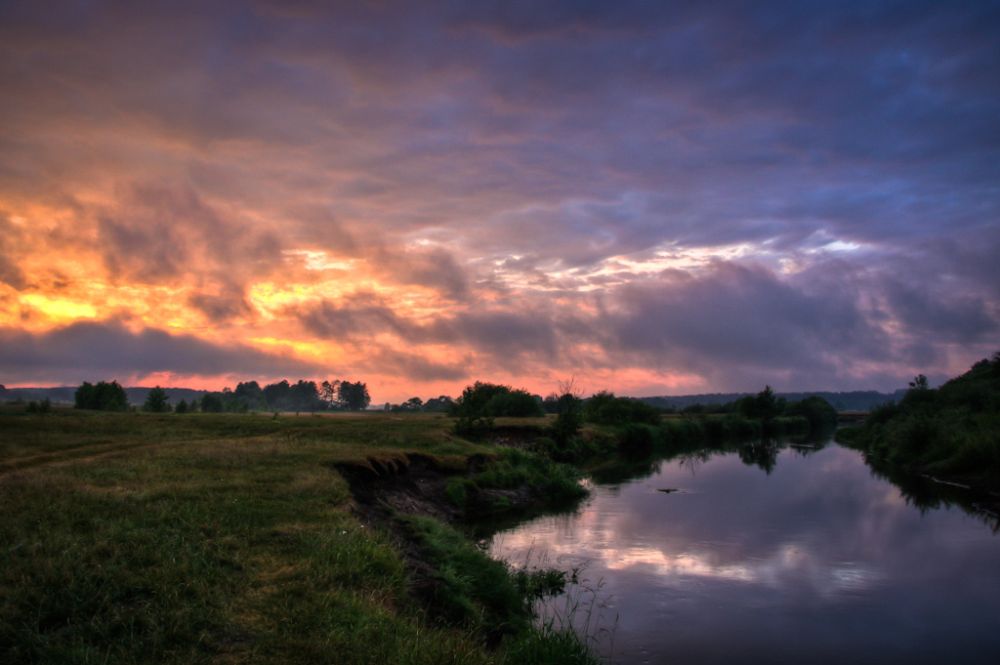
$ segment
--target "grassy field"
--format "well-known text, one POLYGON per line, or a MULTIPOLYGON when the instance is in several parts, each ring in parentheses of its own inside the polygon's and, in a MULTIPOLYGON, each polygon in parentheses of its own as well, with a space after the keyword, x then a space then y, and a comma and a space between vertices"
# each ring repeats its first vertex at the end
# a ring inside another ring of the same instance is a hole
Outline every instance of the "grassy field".
POLYGON ((535 662, 545 648, 573 660, 572 648, 535 630, 496 648, 487 648, 482 634, 464 624, 449 624, 430 618, 413 597, 401 552, 388 534, 361 523, 352 513, 349 487, 332 465, 339 462, 417 452, 447 460, 494 451, 489 445, 470 443, 451 434, 451 420, 435 415, 329 417, 307 416, 105 413, 56 410, 49 414, 0 413, 0 663, 463 663, 535 662))

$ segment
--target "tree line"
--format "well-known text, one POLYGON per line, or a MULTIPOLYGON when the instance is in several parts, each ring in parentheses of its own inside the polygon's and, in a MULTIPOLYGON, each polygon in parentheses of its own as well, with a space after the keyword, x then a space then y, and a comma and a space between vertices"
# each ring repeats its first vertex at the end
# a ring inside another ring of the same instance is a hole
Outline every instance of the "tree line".
MULTIPOLYGON (((199 398, 179 401, 176 405, 171 405, 167 391, 159 386, 152 388, 142 406, 143 410, 156 413, 175 411, 179 413, 198 412, 218 413, 227 412, 273 411, 315 412, 324 411, 364 411, 371 402, 366 382, 335 379, 320 382, 301 380, 294 383, 284 380, 261 387, 257 381, 240 382, 235 387, 206 393, 199 398)), ((125 411, 131 409, 125 389, 116 381, 101 381, 95 384, 84 382, 75 391, 74 408, 107 411, 125 411)))

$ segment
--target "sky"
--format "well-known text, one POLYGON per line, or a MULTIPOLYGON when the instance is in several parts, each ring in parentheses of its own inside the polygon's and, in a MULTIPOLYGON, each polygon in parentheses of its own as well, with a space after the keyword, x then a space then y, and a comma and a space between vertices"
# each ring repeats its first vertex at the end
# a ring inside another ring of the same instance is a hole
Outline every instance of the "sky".
POLYGON ((217 389, 247 379, 337 378, 366 381, 375 402, 449 394, 480 378, 548 394, 572 379, 576 391, 645 395, 750 390, 897 389, 919 371, 940 382, 1000 347, 1000 2, 532 2, 18 2, 0 1, 0 378, 7 387, 103 380, 217 389))

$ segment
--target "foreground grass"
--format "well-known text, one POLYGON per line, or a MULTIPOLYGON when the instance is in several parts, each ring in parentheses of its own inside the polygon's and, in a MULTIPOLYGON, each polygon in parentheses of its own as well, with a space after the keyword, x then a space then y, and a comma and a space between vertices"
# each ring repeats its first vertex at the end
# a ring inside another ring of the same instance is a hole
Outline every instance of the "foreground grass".
MULTIPOLYGON (((349 487, 331 466, 336 462, 420 452, 444 458, 493 452, 490 447, 452 437, 449 420, 435 416, 327 418, 197 414, 189 415, 105 414, 58 411, 46 415, 0 414, 0 503, 5 509, 0 531, 0 660, 5 663, 470 663, 535 662, 548 650, 578 663, 586 654, 572 654, 564 635, 546 634, 530 627, 500 649, 486 648, 487 635, 474 623, 435 621, 413 597, 401 555, 388 535, 365 527, 351 514, 349 487)), ((433 525, 420 524, 430 542, 445 543, 442 556, 462 546, 433 525)))

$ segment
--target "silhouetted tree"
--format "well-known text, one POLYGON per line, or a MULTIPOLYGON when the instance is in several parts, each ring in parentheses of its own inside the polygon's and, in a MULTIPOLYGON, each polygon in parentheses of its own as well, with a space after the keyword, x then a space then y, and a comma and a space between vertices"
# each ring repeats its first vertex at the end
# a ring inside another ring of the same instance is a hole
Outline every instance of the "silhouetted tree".
POLYGON ((339 405, 346 410, 359 411, 366 409, 370 403, 370 398, 366 383, 360 382, 340 381, 337 387, 339 405))
POLYGON ((448 396, 443 395, 436 398, 431 398, 426 401, 423 406, 423 410, 427 412, 448 412, 454 404, 454 400, 448 396))
POLYGON ((149 412, 160 413, 169 411, 170 409, 168 396, 165 390, 159 386, 155 386, 148 394, 143 407, 144 410, 149 412))
POLYGON ((186 401, 182 399, 178 403, 175 407, 174 411, 179 414, 183 414, 188 412, 188 405, 186 401))
POLYGON ((340 381, 338 380, 328 381, 330 380, 325 380, 321 383, 320 390, 320 398, 326 403, 328 408, 335 408, 339 406, 337 403, 340 381))
POLYGON ((290 387, 289 393, 294 411, 317 411, 323 408, 316 382, 312 381, 299 380, 297 383, 290 387))
POLYGON ((927 390, 929 387, 928 380, 926 376, 922 374, 918 374, 913 380, 909 382, 909 386, 911 390, 927 390))
POLYGON ((291 399, 291 387, 286 379, 279 382, 267 385, 262 389, 269 409, 276 411, 288 410, 292 410, 291 399))
POLYGON ((559 444, 564 445, 579 432, 582 420, 582 400, 571 393, 565 393, 557 398, 555 407, 557 416, 552 428, 554 438, 559 444))
POLYGON ((264 393, 257 381, 239 382, 232 394, 235 402, 244 410, 265 410, 268 406, 264 393))
POLYGON ((77 389, 74 396, 75 400, 75 408, 82 409, 117 411, 124 411, 128 409, 128 400, 124 389, 115 381, 107 382, 101 381, 95 385, 85 382, 77 389))
POLYGON ((784 402, 777 399, 773 390, 768 384, 764 389, 755 396, 743 398, 737 402, 739 410, 745 417, 760 420, 766 423, 770 421, 780 414, 784 406, 784 402))
POLYGON ((638 423, 656 424, 660 422, 661 416, 660 411, 654 407, 638 400, 620 397, 616 397, 612 392, 602 391, 591 396, 583 405, 583 416, 588 421, 601 424, 615 424, 638 423))
POLYGON ((224 409, 223 401, 220 393, 206 393, 201 400, 201 411, 207 413, 221 413, 224 409))

